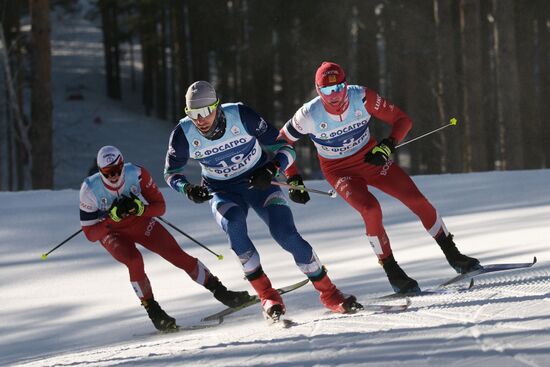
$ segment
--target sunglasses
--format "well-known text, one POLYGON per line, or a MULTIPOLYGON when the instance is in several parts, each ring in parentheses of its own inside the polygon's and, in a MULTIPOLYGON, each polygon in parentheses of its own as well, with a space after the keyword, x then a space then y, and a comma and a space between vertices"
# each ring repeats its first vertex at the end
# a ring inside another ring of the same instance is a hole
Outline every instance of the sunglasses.
POLYGON ((110 165, 99 169, 99 170, 104 177, 108 178, 118 176, 120 176, 122 172, 124 164, 125 163, 121 162, 114 165, 110 165))
POLYGON ((193 109, 191 109, 187 107, 185 107, 185 113, 192 119, 198 119, 200 115, 203 118, 209 115, 214 111, 215 111, 218 106, 220 102, 219 98, 214 104, 204 107, 193 109))
POLYGON ((335 92, 339 92, 343 90, 345 87, 346 83, 344 82, 337 84, 323 87, 319 87, 320 92, 323 94, 328 96, 329 95, 335 92))

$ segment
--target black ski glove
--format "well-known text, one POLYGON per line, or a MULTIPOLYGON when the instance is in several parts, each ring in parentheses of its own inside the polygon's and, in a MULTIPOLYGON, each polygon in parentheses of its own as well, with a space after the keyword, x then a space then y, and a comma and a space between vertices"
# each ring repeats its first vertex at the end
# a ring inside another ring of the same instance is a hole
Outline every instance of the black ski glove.
POLYGON ((184 192, 190 200, 191 200, 196 203, 202 203, 209 200, 213 197, 209 192, 207 188, 208 187, 195 185, 189 183, 184 186, 184 192))
MULTIPOLYGON (((303 190, 290 188, 289 191, 289 198, 296 203, 303 204, 307 203, 310 199, 309 193, 303 190)), ((304 186, 303 180, 300 175, 295 175, 287 178, 287 183, 293 186, 304 186)))
POLYGON ((130 192, 130 197, 123 195, 119 198, 115 199, 109 211, 109 215, 114 222, 118 222, 127 217, 131 215, 141 216, 145 210, 145 206, 141 200, 137 196, 130 192))
POLYGON ((135 194, 131 193, 130 192, 130 197, 124 196, 123 195, 123 199, 124 209, 128 216, 129 215, 133 215, 140 216, 144 213, 145 207, 143 203, 135 194))
POLYGON ((387 161, 395 149, 395 142, 393 138, 384 139, 373 148, 372 150, 365 154, 364 159, 365 162, 374 165, 379 166, 383 166, 387 161))
POLYGON ((249 179, 249 182, 252 188, 261 189, 259 190, 264 190, 268 189, 271 185, 272 179, 276 176, 278 169, 277 165, 272 160, 261 167, 255 170, 251 175, 249 179))

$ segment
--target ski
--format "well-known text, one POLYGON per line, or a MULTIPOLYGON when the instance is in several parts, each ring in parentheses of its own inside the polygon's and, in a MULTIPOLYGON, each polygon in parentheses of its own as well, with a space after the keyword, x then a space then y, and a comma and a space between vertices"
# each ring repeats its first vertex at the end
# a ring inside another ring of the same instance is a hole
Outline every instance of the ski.
MULTIPOLYGON (((240 306, 233 308, 227 308, 221 311, 211 315, 205 317, 200 320, 204 322, 207 321, 218 321, 218 324, 222 323, 225 316, 227 316, 236 312, 252 305, 260 302, 260 300, 257 296, 253 296, 252 300, 240 306)), ((277 289, 280 295, 290 292, 299 288, 303 286, 309 282, 309 279, 306 279, 291 285, 277 289)))
MULTIPOLYGON (((385 304, 367 303, 363 305, 363 308, 358 310, 358 312, 382 313, 387 313, 402 312, 408 309, 412 303, 409 297, 404 296, 405 303, 399 304, 385 304)), ((402 298, 404 297, 399 297, 402 298)), ((381 298, 376 298, 379 299, 381 298)))
POLYGON ((397 299, 407 297, 414 297, 434 295, 449 294, 458 293, 470 290, 474 285, 474 279, 472 278, 468 284, 460 286, 455 286, 451 288, 443 286, 438 286, 433 288, 429 288, 415 293, 393 293, 382 296, 375 298, 380 300, 387 299, 397 299))
POLYGON ((133 337, 144 337, 165 335, 174 334, 184 331, 192 331, 206 329, 216 327, 221 323, 214 323, 212 324, 199 324, 195 325, 183 326, 177 325, 177 327, 173 329, 163 331, 157 330, 149 332, 133 334, 133 337))
POLYGON ((537 258, 535 256, 532 262, 526 263, 492 264, 482 266, 481 268, 464 274, 460 274, 442 283, 438 288, 442 288, 454 283, 458 282, 464 279, 471 278, 483 274, 494 272, 509 270, 527 268, 531 267, 537 262, 537 258))
POLYGON ((342 313, 335 313, 331 311, 325 310, 324 314, 327 316, 330 315, 338 315, 343 316, 350 315, 354 315, 362 313, 374 314, 387 313, 396 313, 406 311, 410 306, 413 302, 407 297, 403 298, 399 298, 404 302, 396 304, 385 304, 375 303, 381 300, 377 298, 370 298, 363 304, 361 308, 357 308, 349 312, 341 314, 342 313))

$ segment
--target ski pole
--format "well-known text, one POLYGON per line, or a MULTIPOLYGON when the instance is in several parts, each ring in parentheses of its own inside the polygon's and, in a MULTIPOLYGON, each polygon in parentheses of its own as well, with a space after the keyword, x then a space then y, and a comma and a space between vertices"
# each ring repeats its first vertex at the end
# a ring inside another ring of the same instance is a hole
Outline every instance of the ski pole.
POLYGON ((283 187, 291 189, 295 189, 303 191, 325 195, 330 197, 334 199, 337 195, 337 193, 333 190, 325 191, 308 188, 303 185, 292 185, 285 183, 276 181, 272 181, 271 184, 277 186, 283 187))
POLYGON ((215 252, 211 250, 206 246, 202 244, 198 241, 181 230, 163 218, 161 217, 157 217, 158 219, 183 235, 201 247, 208 251, 214 255, 219 259, 217 260, 223 260, 223 255, 215 253, 215 252))
POLYGON ((426 136, 434 133, 450 126, 454 126, 458 123, 456 118, 451 118, 449 123, 434 130, 426 133, 422 135, 402 143, 397 145, 395 148, 397 148, 401 147, 426 136))
POLYGON ((54 251, 69 241, 76 236, 81 232, 82 232, 82 229, 80 229, 71 235, 66 239, 52 249, 46 253, 44 253, 41 255, 41 259, 44 260, 46 260, 47 256, 54 251))

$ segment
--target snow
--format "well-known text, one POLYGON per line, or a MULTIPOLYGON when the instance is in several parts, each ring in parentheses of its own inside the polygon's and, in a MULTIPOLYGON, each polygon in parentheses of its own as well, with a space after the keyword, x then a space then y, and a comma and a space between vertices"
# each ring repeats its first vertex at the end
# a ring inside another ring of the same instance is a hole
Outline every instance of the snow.
MULTIPOLYGON (((57 12, 52 14, 55 108, 56 191, 1 192, 0 233, 0 366, 261 366, 492 366, 547 366, 550 355, 550 249, 547 242, 550 237, 550 170, 495 172, 413 177, 417 184, 443 216, 462 252, 479 258, 483 263, 528 262, 536 255, 539 261, 533 268, 479 276, 470 292, 412 298, 412 306, 403 313, 339 315, 327 313, 319 302, 317 293, 310 284, 284 296, 288 316, 298 324, 288 330, 266 324, 257 305, 233 314, 217 327, 165 335, 150 335, 154 330, 129 283, 127 270, 96 243, 90 243, 80 234, 42 261, 39 256, 78 230, 78 188, 100 146, 107 144, 119 145, 128 161, 147 166, 161 187, 167 202, 166 219, 226 258, 222 261, 173 231, 184 250, 199 258, 232 289, 253 291, 243 277, 241 267, 211 216, 208 204, 197 205, 167 188, 162 181, 162 166, 169 133, 173 124, 145 117, 130 99, 116 103, 104 97, 100 31, 86 19, 57 12), (67 93, 80 90, 85 100, 67 100, 67 93), (101 123, 93 122, 99 115, 101 123)), ((338 287, 363 301, 392 291, 369 245, 360 216, 341 199, 315 195, 306 206, 291 203, 298 230, 312 244, 338 287)), ((397 201, 373 189, 384 210, 386 228, 399 264, 426 289, 456 275, 414 215, 397 201)), ((187 275, 156 255, 140 247, 156 297, 164 309, 184 326, 201 325, 200 319, 224 308, 203 288, 191 281, 187 275)), ((277 288, 304 279, 290 255, 276 245, 258 216, 249 215, 249 232, 261 255, 264 268, 277 288)), ((331 188, 323 181, 308 181, 305 185, 324 190, 331 188)), ((128 96, 128 79, 123 90, 128 96)))
MULTIPOLYGON (((114 260, 103 248, 79 235, 42 261, 39 257, 78 229, 78 190, 0 193, 4 209, 0 215, 1 283, 0 365, 49 366, 115 365, 148 366, 179 365, 226 366, 332 366, 336 365, 395 366, 546 366, 550 353, 550 309, 549 305, 550 267, 547 240, 550 236, 550 197, 548 193, 550 170, 530 171, 498 172, 414 177, 415 181, 441 213, 463 252, 480 258, 483 263, 528 262, 536 255, 539 261, 533 268, 489 274, 478 277, 472 291, 413 298, 410 309, 401 313, 340 315, 327 313, 318 301, 317 292, 309 284, 285 296, 287 315, 298 324, 288 329, 269 326, 262 318, 259 306, 252 306, 229 317, 218 327, 166 335, 149 335, 154 329, 134 294, 125 268, 114 260)), ((315 195, 306 206, 291 203, 298 228, 328 267, 330 276, 343 291, 354 294, 361 300, 390 292, 390 287, 366 239, 360 217, 341 199, 315 195)), ((454 276, 438 247, 411 212, 393 199, 375 190, 384 209, 385 221, 396 257, 407 272, 426 289, 454 276)), ((162 191, 168 203, 166 219, 225 257, 223 262, 180 235, 175 234, 183 249, 200 259, 232 289, 253 290, 243 278, 240 266, 226 244, 225 237, 212 218, 208 205, 194 204, 165 187, 162 191)), ((181 271, 143 248, 146 267, 156 296, 163 308, 185 326, 199 325, 201 318, 224 308, 206 290, 193 282, 181 271)), ((264 267, 275 286, 283 286, 303 279, 291 257, 276 245, 257 216, 253 213, 249 219, 249 230, 262 258, 264 267)), ((324 181, 309 181, 306 185, 326 190, 330 189, 324 181)))

